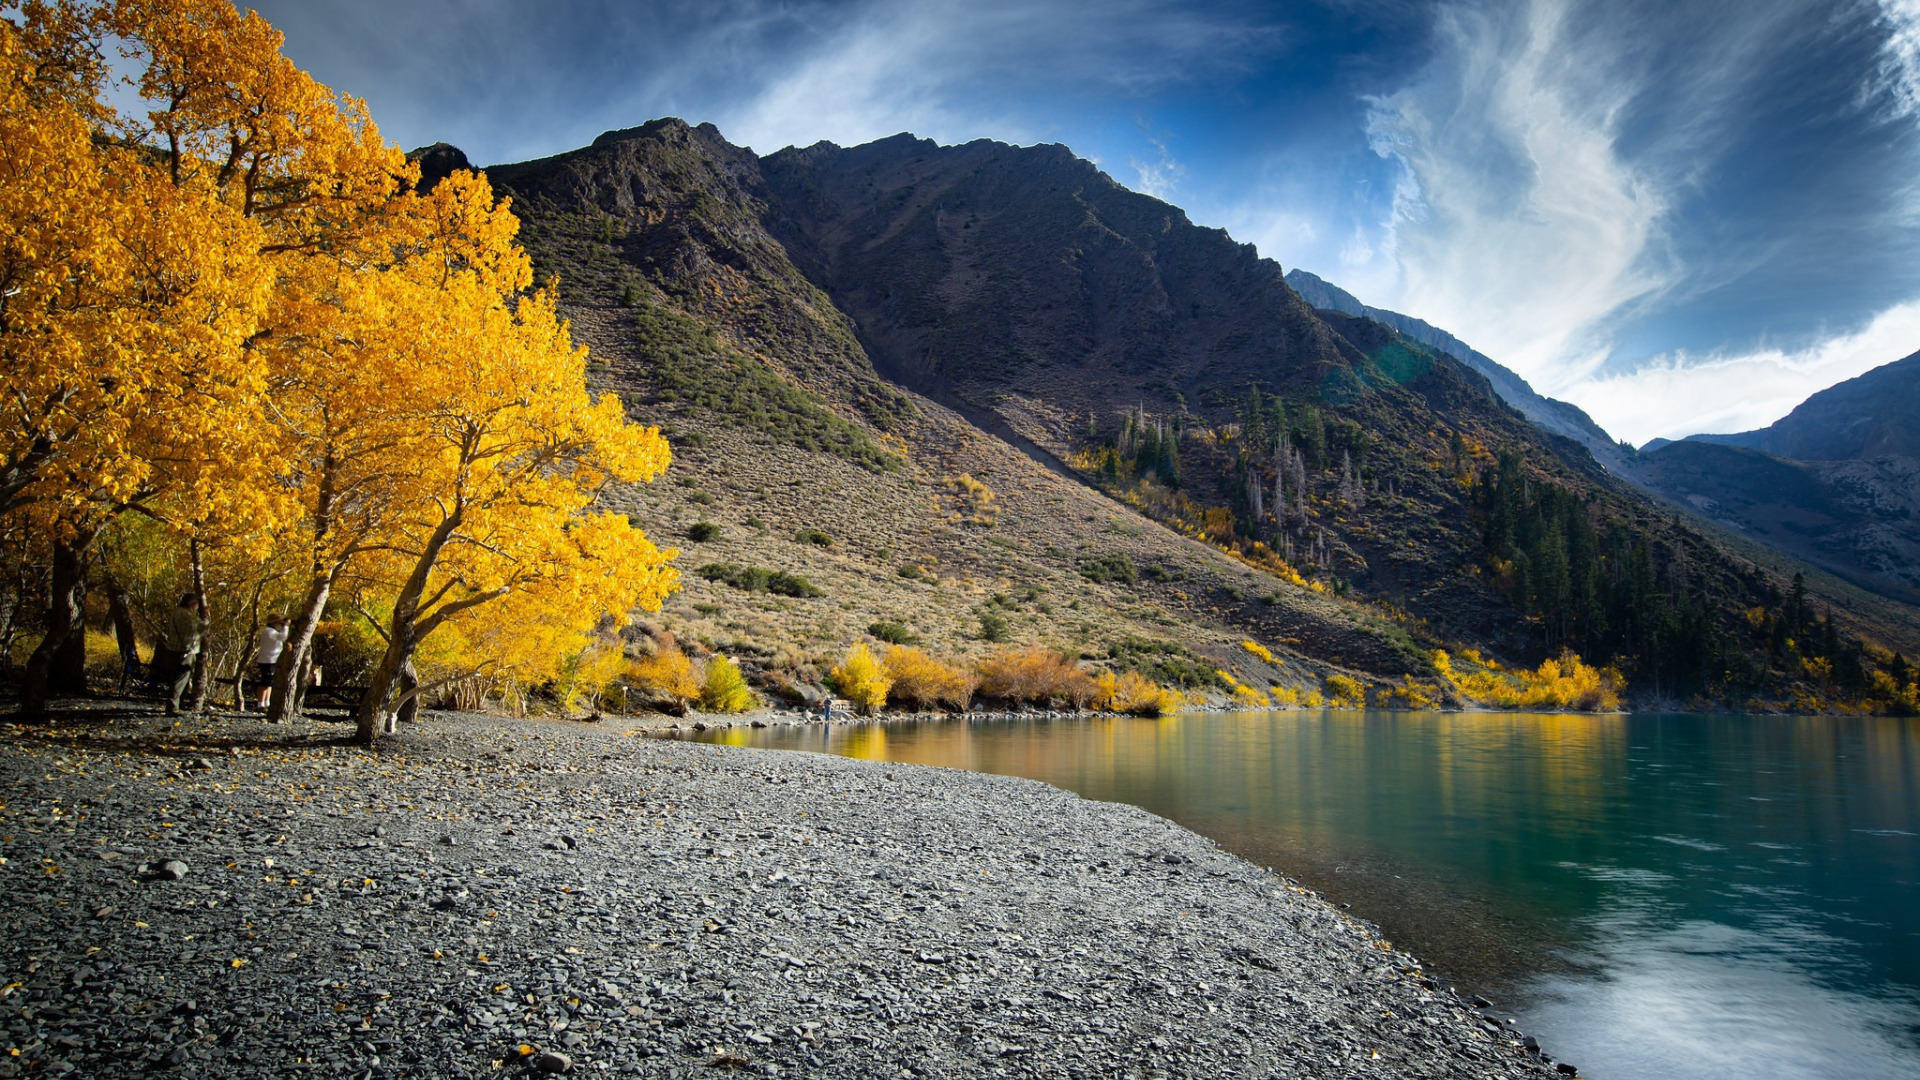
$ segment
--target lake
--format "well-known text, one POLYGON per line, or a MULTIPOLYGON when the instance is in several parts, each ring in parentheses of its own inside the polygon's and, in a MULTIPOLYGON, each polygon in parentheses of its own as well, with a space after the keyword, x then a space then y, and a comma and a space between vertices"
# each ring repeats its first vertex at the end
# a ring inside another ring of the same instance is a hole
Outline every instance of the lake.
POLYGON ((1291 711, 1186 715, 1167 720, 1085 719, 916 722, 707 731, 702 740, 960 768, 1040 779, 1094 799, 1132 803, 1176 821, 1250 860, 1298 878, 1370 920, 1445 979, 1492 998, 1548 1051, 1596 1080, 1664 1080, 1669 1077, 1920 1078, 1920 720, 1666 715, 1604 716, 1291 711))

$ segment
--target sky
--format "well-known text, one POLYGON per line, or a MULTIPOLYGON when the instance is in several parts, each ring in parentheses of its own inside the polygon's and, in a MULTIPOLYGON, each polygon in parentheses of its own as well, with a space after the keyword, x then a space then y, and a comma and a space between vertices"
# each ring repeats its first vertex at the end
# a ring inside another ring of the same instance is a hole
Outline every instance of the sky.
POLYGON ((256 7, 287 35, 286 53, 332 87, 366 99, 385 136, 407 147, 447 140, 480 165, 539 157, 582 146, 600 132, 667 115, 715 123, 730 141, 764 152, 826 140, 849 146, 904 131, 943 142, 1063 143, 1125 185, 1181 206, 1196 223, 1222 227, 1288 268, 1304 267, 1363 299, 1441 326, 1629 441, 1764 427, 1815 391, 1920 349, 1920 0, 1103 0, 659 0, 265 0, 256 7))

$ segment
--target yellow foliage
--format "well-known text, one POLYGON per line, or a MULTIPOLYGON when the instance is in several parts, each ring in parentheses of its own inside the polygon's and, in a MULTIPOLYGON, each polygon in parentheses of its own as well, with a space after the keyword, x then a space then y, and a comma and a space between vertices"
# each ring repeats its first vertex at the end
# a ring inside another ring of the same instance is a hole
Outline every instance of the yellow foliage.
POLYGON ((663 693, 685 704, 699 697, 705 683, 693 662, 678 645, 671 635, 662 635, 653 654, 633 661, 628 670, 628 677, 637 685, 663 693))
POLYGON ((754 698, 747 686, 737 664, 728 657, 716 655, 707 662, 703 685, 699 696, 700 706, 705 711, 717 713, 736 713, 745 711, 753 706, 754 698))
POLYGON ((1326 678, 1325 683, 1331 706, 1335 708, 1353 708, 1364 707, 1366 703, 1366 690, 1364 685, 1351 677, 1334 673, 1326 678))
POLYGON ((1297 707, 1303 703, 1302 693, 1299 689, 1274 685, 1268 691, 1270 699, 1274 706, 1297 707))
POLYGON ((1543 662, 1536 670, 1503 671, 1496 663, 1481 660, 1474 650, 1464 650, 1461 658, 1473 662, 1465 667, 1451 663, 1442 651, 1434 655, 1436 669, 1464 696, 1482 705, 1535 709, 1545 708, 1587 711, 1617 711, 1620 707, 1620 694, 1626 683, 1617 668, 1595 669, 1570 652, 1543 662))
POLYGON ((893 681, 881 663, 864 643, 855 643, 849 650, 842 661, 831 670, 829 677, 838 693, 863 711, 869 713, 884 707, 893 681))
POLYGON ((890 695, 896 702, 916 708, 942 706, 963 711, 969 704, 978 681, 971 673, 936 659, 918 648, 907 646, 893 646, 886 649, 883 664, 885 673, 892 681, 890 695))
POLYGON ((963 473, 956 476, 947 477, 942 483, 950 511, 949 521, 982 526, 990 526, 995 523, 997 511, 994 492, 986 485, 967 474, 963 473))
POLYGON ((1178 691, 1161 688, 1150 679, 1136 672, 1117 674, 1103 671, 1096 679, 1096 692, 1092 704, 1098 709, 1141 716, 1163 717, 1173 715, 1185 701, 1178 691))
POLYGON ((1037 645, 1026 648, 1002 651, 979 661, 978 670, 981 677, 980 692, 986 697, 1015 703, 1042 704, 1058 702, 1082 709, 1093 701, 1099 689, 1094 678, 1065 657, 1037 645))
POLYGON ((1251 654, 1268 663, 1274 663, 1274 658, 1269 649, 1255 641, 1249 640, 1241 642, 1241 647, 1251 654))

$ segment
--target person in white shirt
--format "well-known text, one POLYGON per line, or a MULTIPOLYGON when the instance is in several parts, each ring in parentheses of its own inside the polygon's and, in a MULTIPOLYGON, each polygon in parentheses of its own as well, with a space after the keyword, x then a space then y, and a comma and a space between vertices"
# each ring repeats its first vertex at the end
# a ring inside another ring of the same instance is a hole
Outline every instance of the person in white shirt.
POLYGON ((254 645, 254 659, 259 687, 257 707, 262 710, 266 709, 270 701, 273 684, 275 667, 283 651, 288 634, 288 619, 283 615, 275 614, 269 616, 265 624, 258 630, 254 645))

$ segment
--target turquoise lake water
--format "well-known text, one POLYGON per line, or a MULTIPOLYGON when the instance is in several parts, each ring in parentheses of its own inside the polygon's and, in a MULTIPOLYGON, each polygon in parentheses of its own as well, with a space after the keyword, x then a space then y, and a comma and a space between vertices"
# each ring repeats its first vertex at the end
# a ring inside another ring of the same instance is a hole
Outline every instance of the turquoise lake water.
POLYGON ((1177 821, 1251 860, 1299 878, 1368 919, 1444 978, 1490 997, 1550 1052, 1596 1080, 1664 1080, 1669 1077, 1920 1079, 1920 720, 1664 715, 1610 716, 1297 711, 1188 715, 1169 720, 1097 719, 909 723, 708 731, 702 740, 970 769, 1040 779, 1091 798, 1132 803, 1177 821))

